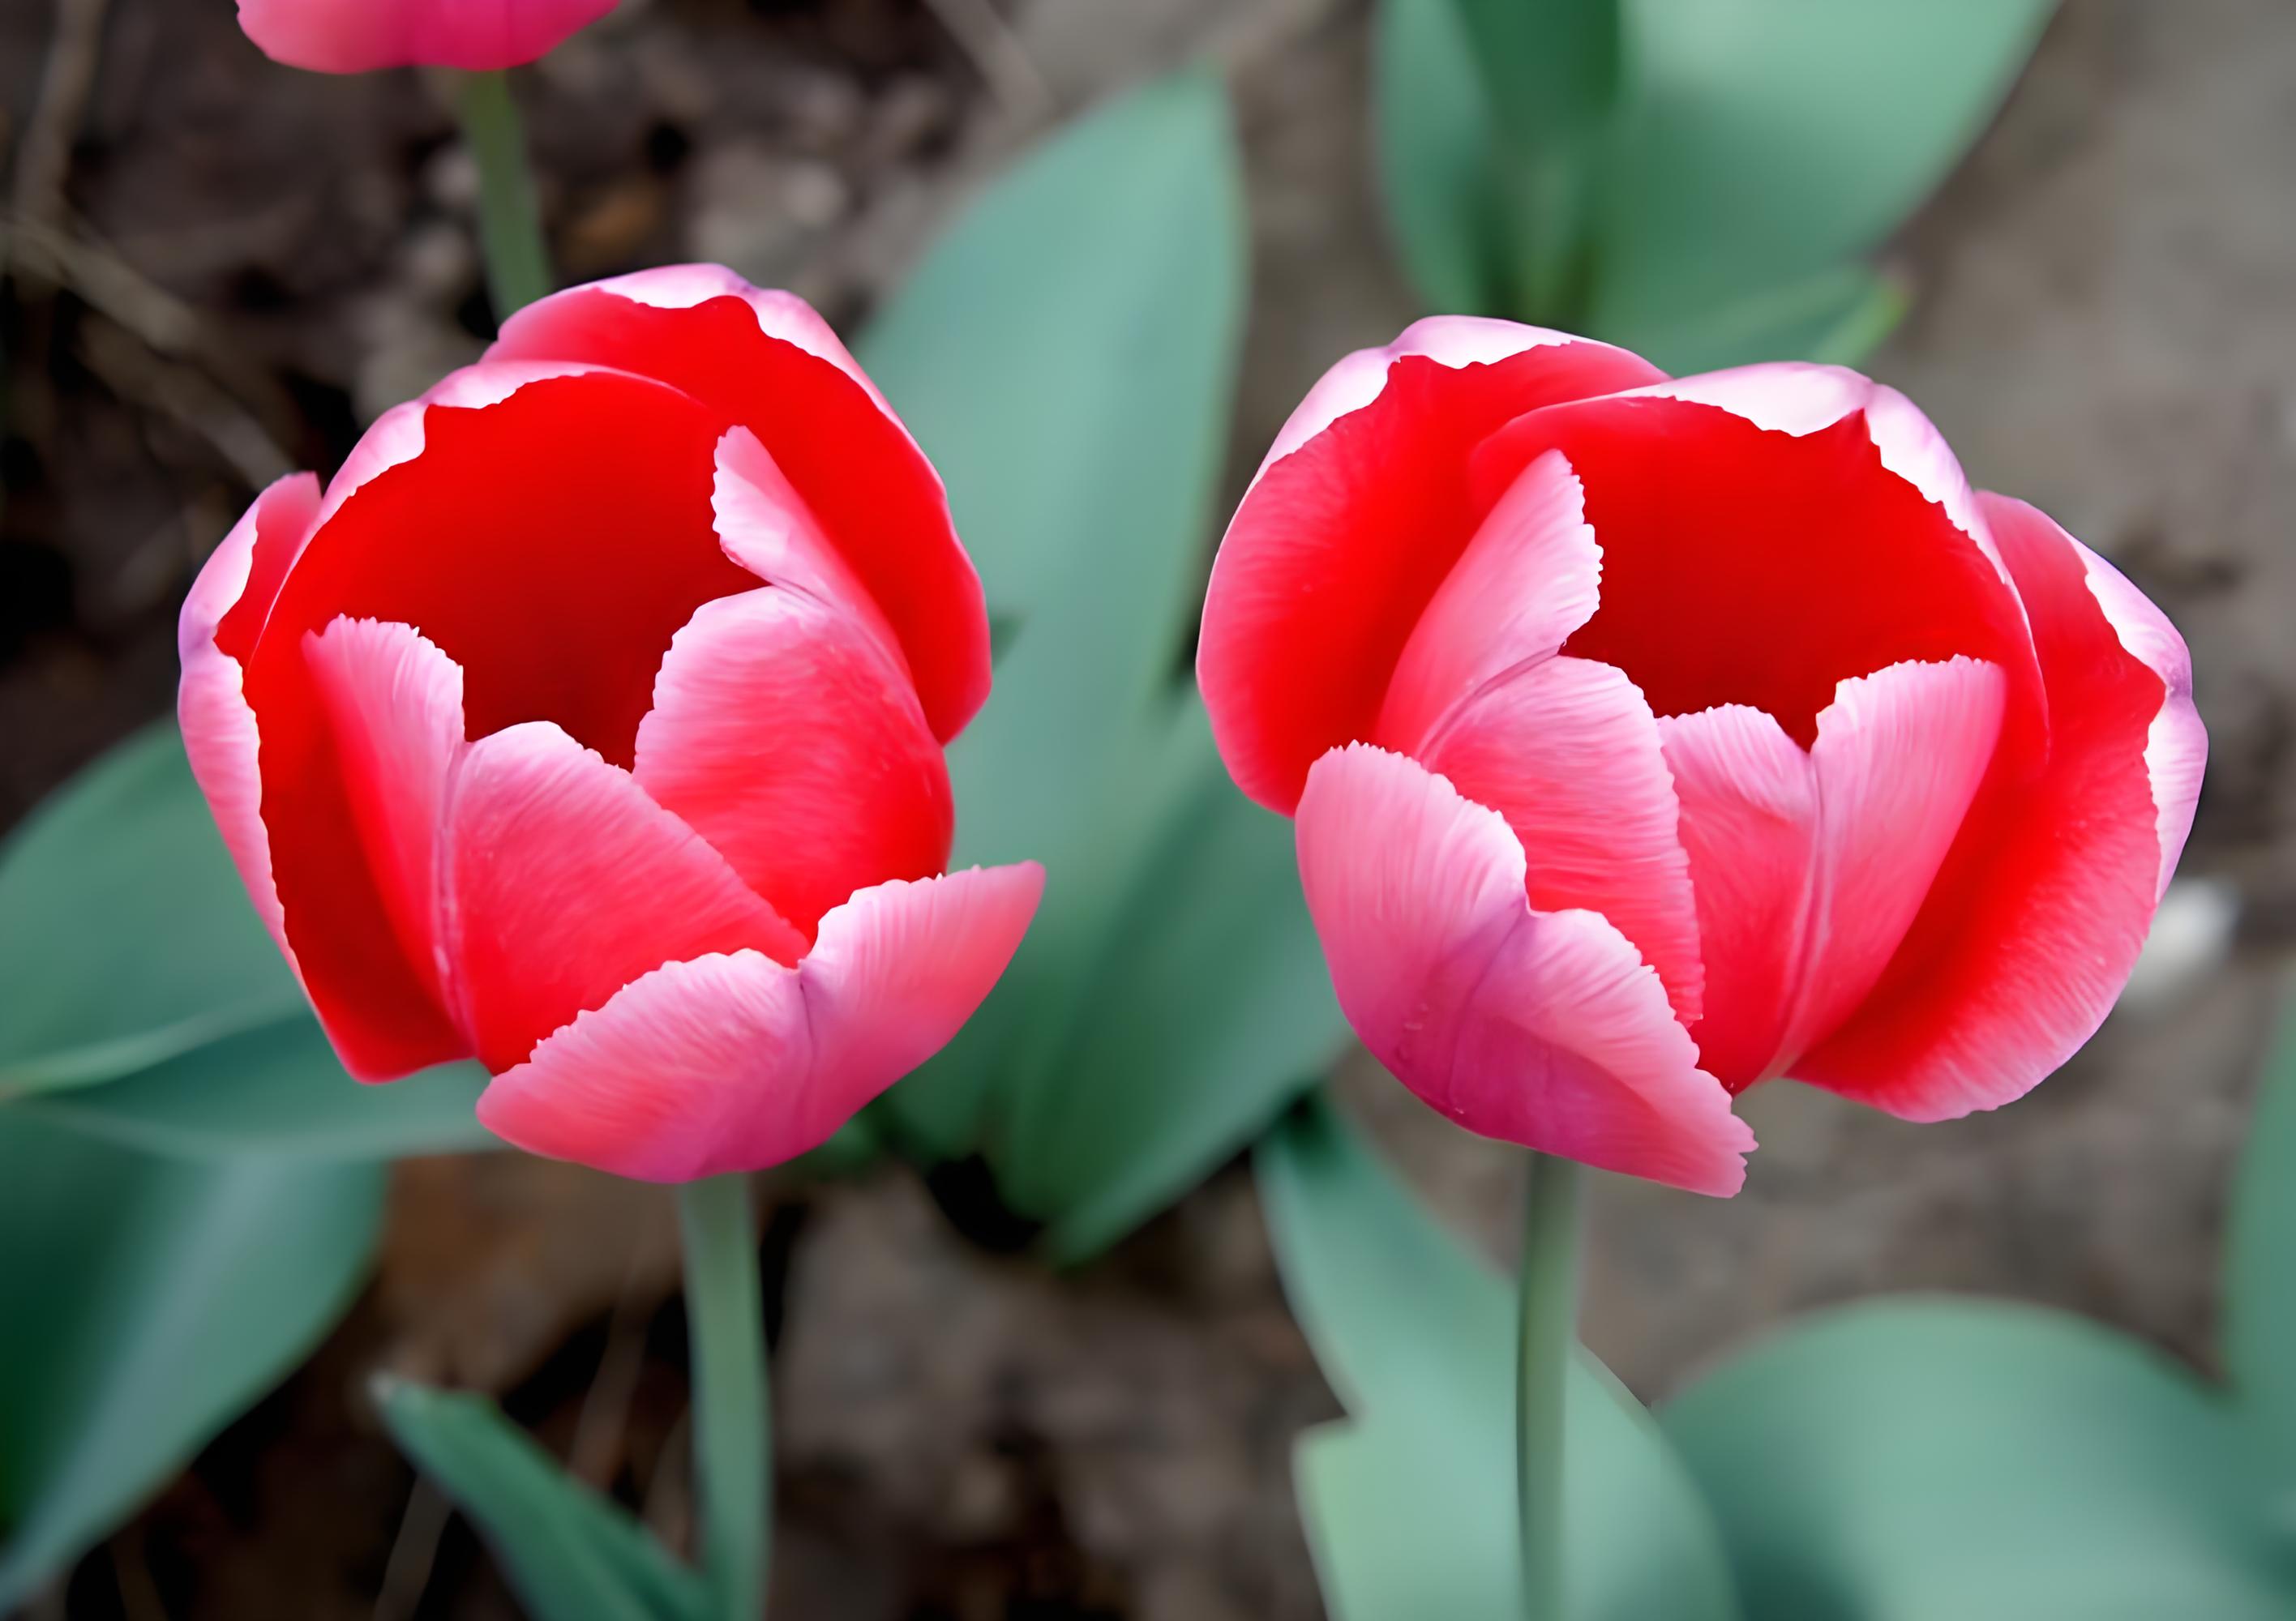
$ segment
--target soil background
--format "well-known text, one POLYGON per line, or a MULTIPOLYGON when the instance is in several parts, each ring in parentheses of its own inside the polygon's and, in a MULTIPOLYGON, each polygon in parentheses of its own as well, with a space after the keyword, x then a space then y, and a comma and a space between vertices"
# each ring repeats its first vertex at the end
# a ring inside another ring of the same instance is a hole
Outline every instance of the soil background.
MULTIPOLYGON (((2296 635, 2296 10, 2282 0, 2069 0, 2026 78, 1973 157, 1890 251, 1917 291, 1914 314, 1871 368, 1926 406, 1980 482, 2035 499, 2121 564, 2186 630, 2215 749, 2185 872, 2218 880, 2242 905, 2229 954, 2114 1020, 2057 1078, 2015 1109, 1915 1128, 1786 1085, 1747 1100, 1763 1150, 1744 1196, 1722 1205, 1605 1177, 1596 1195, 1587 1339, 1648 1400, 1790 1312, 1887 1289, 1978 1289, 2070 1306, 2210 1367, 2221 1198, 2296 918, 2290 794, 2296 635)), ((329 80, 272 68, 240 39, 226 0, 0 0, 0 103, 14 275, 0 296, 8 369, 0 487, 0 826, 172 697, 174 612, 193 572, 260 482, 295 465, 332 469, 373 414, 477 353, 488 328, 469 214, 474 184, 435 86, 414 73, 329 80)), ((784 1621, 1302 1620, 1320 1614, 1288 1483, 1292 1437, 1338 1411, 1283 1307, 1247 1173, 1234 1166, 1109 1257, 1064 1278, 968 1238, 994 1224, 896 1168, 772 1204, 763 1252, 776 1352, 781 1501, 774 1614, 784 1621)), ((1365 5, 1356 0, 636 0, 523 78, 561 269, 570 280, 676 258, 709 258, 807 294, 849 331, 979 176, 1056 119, 1160 69, 1208 55, 1227 69, 1250 161, 1257 278, 1234 463, 1236 487, 1315 375, 1345 349, 1385 340, 1416 312, 1383 247, 1366 171, 1365 5)), ((475 1540, 375 1432, 359 1392, 380 1366, 480 1388, 676 1541, 686 1535, 684 1351, 671 1208, 660 1192, 505 1155, 403 1165, 378 1280, 324 1348, 32 1612, 45 1617, 494 1621, 518 1613, 475 1540)), ((1439 1208, 1498 1252, 1512 1225, 1515 1169, 1358 1063, 1341 1084, 1439 1208)))

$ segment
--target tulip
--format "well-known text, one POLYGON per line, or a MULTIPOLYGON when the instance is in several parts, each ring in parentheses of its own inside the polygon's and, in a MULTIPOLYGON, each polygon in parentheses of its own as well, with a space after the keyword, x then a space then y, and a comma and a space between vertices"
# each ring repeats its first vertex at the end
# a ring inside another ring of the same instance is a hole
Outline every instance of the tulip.
POLYGON ((1285 425, 1225 536, 1205 605, 1198 672, 1223 760, 1250 798, 1293 818, 1303 882, 1342 1009, 1374 1055, 1423 1100, 1470 1129, 1561 1157, 1717 1195, 1737 1190, 1752 1139, 1731 1100, 1759 1081, 1786 1075, 1915 1121, 1944 1120, 2021 1096, 2092 1035, 2128 978, 2189 829, 2206 753, 2184 643, 2162 614, 2112 567, 2029 504, 1972 489, 1940 435, 1903 396, 1840 368, 1774 364, 1677 381, 1625 350, 1499 321, 1438 317, 1338 364, 1285 425))
POLYGON ((548 53, 568 37, 614 10, 616 0, 239 0, 239 19, 245 34, 267 55, 284 65, 342 75, 414 64, 490 71, 528 63, 548 53))
POLYGON ((250 894, 350 1072, 373 1081, 473 1054, 493 1073, 480 1118, 512 1143, 635 1177, 672 1182, 774 1164, 822 1142, 869 1099, 944 1045, 995 983, 1032 918, 1043 877, 1034 864, 945 875, 954 812, 942 751, 988 694, 990 644, 982 594, 932 467, 827 326, 800 299, 689 266, 561 292, 514 316, 486 358, 377 422, 324 492, 308 474, 267 489, 202 570, 183 612, 180 716, 193 766, 250 894))

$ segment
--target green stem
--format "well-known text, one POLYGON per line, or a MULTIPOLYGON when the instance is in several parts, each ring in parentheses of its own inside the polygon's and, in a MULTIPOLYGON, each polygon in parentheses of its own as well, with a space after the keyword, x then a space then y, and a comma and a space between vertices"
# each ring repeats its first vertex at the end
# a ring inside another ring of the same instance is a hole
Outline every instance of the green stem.
POLYGON ((1563 1613, 1562 1523, 1565 1481, 1564 1432, 1567 1380, 1576 1346, 1580 1216, 1580 1167, 1571 1161, 1534 1152, 1529 1158, 1521 1267, 1517 1429, 1517 1470, 1525 1621, 1560 1621, 1563 1613))
POLYGON ((490 294, 497 322, 552 291, 552 278, 521 119, 504 71, 461 74, 456 104, 464 140, 476 163, 480 179, 480 226, 490 294))
POLYGON ((679 1191, 694 1401, 692 1429, 696 1453, 703 1563, 720 1621, 757 1621, 764 1608, 771 1530, 771 1477, 768 1389, 755 1231, 748 1178, 731 1175, 685 1184, 679 1191))

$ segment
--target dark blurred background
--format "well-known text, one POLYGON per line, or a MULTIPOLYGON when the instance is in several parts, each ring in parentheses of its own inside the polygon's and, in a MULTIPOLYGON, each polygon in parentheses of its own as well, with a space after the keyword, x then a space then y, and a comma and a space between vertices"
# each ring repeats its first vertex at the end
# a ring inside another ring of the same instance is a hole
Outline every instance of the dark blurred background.
MULTIPOLYGON (((1870 367, 1931 412, 1979 482, 2030 497, 2120 563, 2186 631, 2214 750, 2169 950, 2088 1051, 2017 1108, 1941 1127, 1911 1127, 1784 1085, 1746 1101, 1764 1151, 1744 1196, 1723 1206, 1606 1178, 1597 1194, 1587 1339, 1644 1398, 1795 1308, 1886 1289, 1972 1289, 2067 1305, 2207 1365, 2221 1193, 2296 911, 2290 791, 2296 634, 2296 9, 2283 0, 2068 0, 1996 127, 1887 256, 1914 288, 1913 314, 1870 367)), ((0 454, 0 827, 173 696, 175 611, 193 572, 260 483, 295 466, 332 470, 371 416, 478 353, 488 325, 469 212, 476 183, 436 88, 414 72, 330 80, 272 67, 238 35, 228 0, 0 0, 5 433, 0 454)), ((779 1207, 771 1224, 782 1489, 777 1617, 1290 1619, 1320 1614, 1289 1489, 1292 1435, 1338 1410, 1282 1306, 1248 1178, 1233 1167, 1103 1262, 1065 1280, 959 1233, 909 1172, 891 1168, 779 1207)), ((1384 340, 1416 313, 1382 241, 1365 158, 1365 9, 1358 0, 633 0, 523 77, 554 249, 569 280, 691 257, 800 291, 849 331, 973 180, 1058 119, 1157 70, 1207 54, 1227 69, 1250 161, 1256 283, 1234 474, 1238 484, 1314 376, 1345 349, 1384 340)), ((674 1538, 685 1521, 683 1347, 672 1209, 658 1192, 507 1154, 402 1165, 381 1276, 330 1343, 35 1613, 93 1617, 508 1617, 516 1612, 476 1543, 373 1429, 358 1391, 378 1365, 489 1390, 592 1480, 618 1486, 674 1538)), ((1513 1223, 1513 1158, 1457 1134, 1373 1073, 1343 1083, 1438 1206, 1498 1246, 1513 1223)))

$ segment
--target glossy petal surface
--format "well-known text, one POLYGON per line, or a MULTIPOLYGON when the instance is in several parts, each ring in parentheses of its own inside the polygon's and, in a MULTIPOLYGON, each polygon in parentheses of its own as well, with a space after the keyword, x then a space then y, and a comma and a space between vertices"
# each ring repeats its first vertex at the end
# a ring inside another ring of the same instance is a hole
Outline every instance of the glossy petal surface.
POLYGON ((1197 670, 1223 758, 1244 792, 1269 808, 1290 813, 1312 764, 1332 747, 1372 736, 1391 675, 1421 615, 1479 529, 1496 491, 1478 503, 1467 475, 1474 448, 1505 422, 1538 407, 1657 381, 1663 375, 1636 357, 1609 347, 1503 322, 1441 317, 1414 325, 1393 346, 1346 358, 1296 412, 1227 530, 1207 594, 1197 670))
POLYGON ((683 822, 649 799, 630 777, 547 724, 532 723, 500 732, 469 747, 454 776, 440 857, 441 899, 455 1003, 481 1061, 498 1072, 524 1060, 537 1042, 582 1012, 602 1007, 619 988, 666 964, 709 954, 750 950, 793 962, 804 949, 804 940, 683 822))
POLYGON ((572 361, 611 366, 664 381, 692 396, 724 428, 740 425, 754 433, 874 598, 900 640, 934 734, 944 742, 955 736, 986 699, 990 680, 987 618, 980 581, 955 534, 939 476, 824 322, 800 299, 754 288, 718 266, 677 265, 562 292, 527 307, 506 323, 489 360, 572 361))
POLYGON ((519 66, 545 55, 569 36, 611 12, 619 0, 239 0, 239 19, 249 37, 266 54, 283 64, 331 73, 356 73, 403 66, 439 66, 481 71, 519 66))
POLYGON ((1669 1009, 1664 986, 1622 934, 1594 912, 1536 912, 1526 904, 1523 850, 1499 814, 1472 803, 1414 761, 1357 744, 1317 762, 1300 803, 1298 832, 1303 883, 1344 1011, 1374 1055, 1431 1105, 1478 1133, 1698 1191, 1726 1196, 1739 1188, 1752 1134, 1730 1111, 1728 1093, 1698 1066, 1694 1044, 1669 1009))
POLYGON ((753 951, 703 957, 649 974, 542 1044, 529 1061, 498 1076, 480 1103, 480 1118, 501 1135, 529 1150, 650 1181, 678 1181, 780 1163, 822 1143, 860 1107, 946 1044, 995 984, 1032 919, 1044 881, 1040 868, 1028 863, 868 889, 824 918, 816 950, 793 970, 753 951))
POLYGON ((2011 1101, 2044 1078, 2094 1033, 2128 978, 2156 907, 2167 844, 2188 826, 2206 743, 2183 688, 2182 643, 2160 618, 2130 610, 2117 576, 2035 508, 1988 494, 1979 498, 2030 615, 2047 688, 2050 749, 2038 771, 1975 806, 1907 938, 1865 1005, 1794 1067, 1796 1077, 1915 1119, 1947 1118, 2011 1101))

